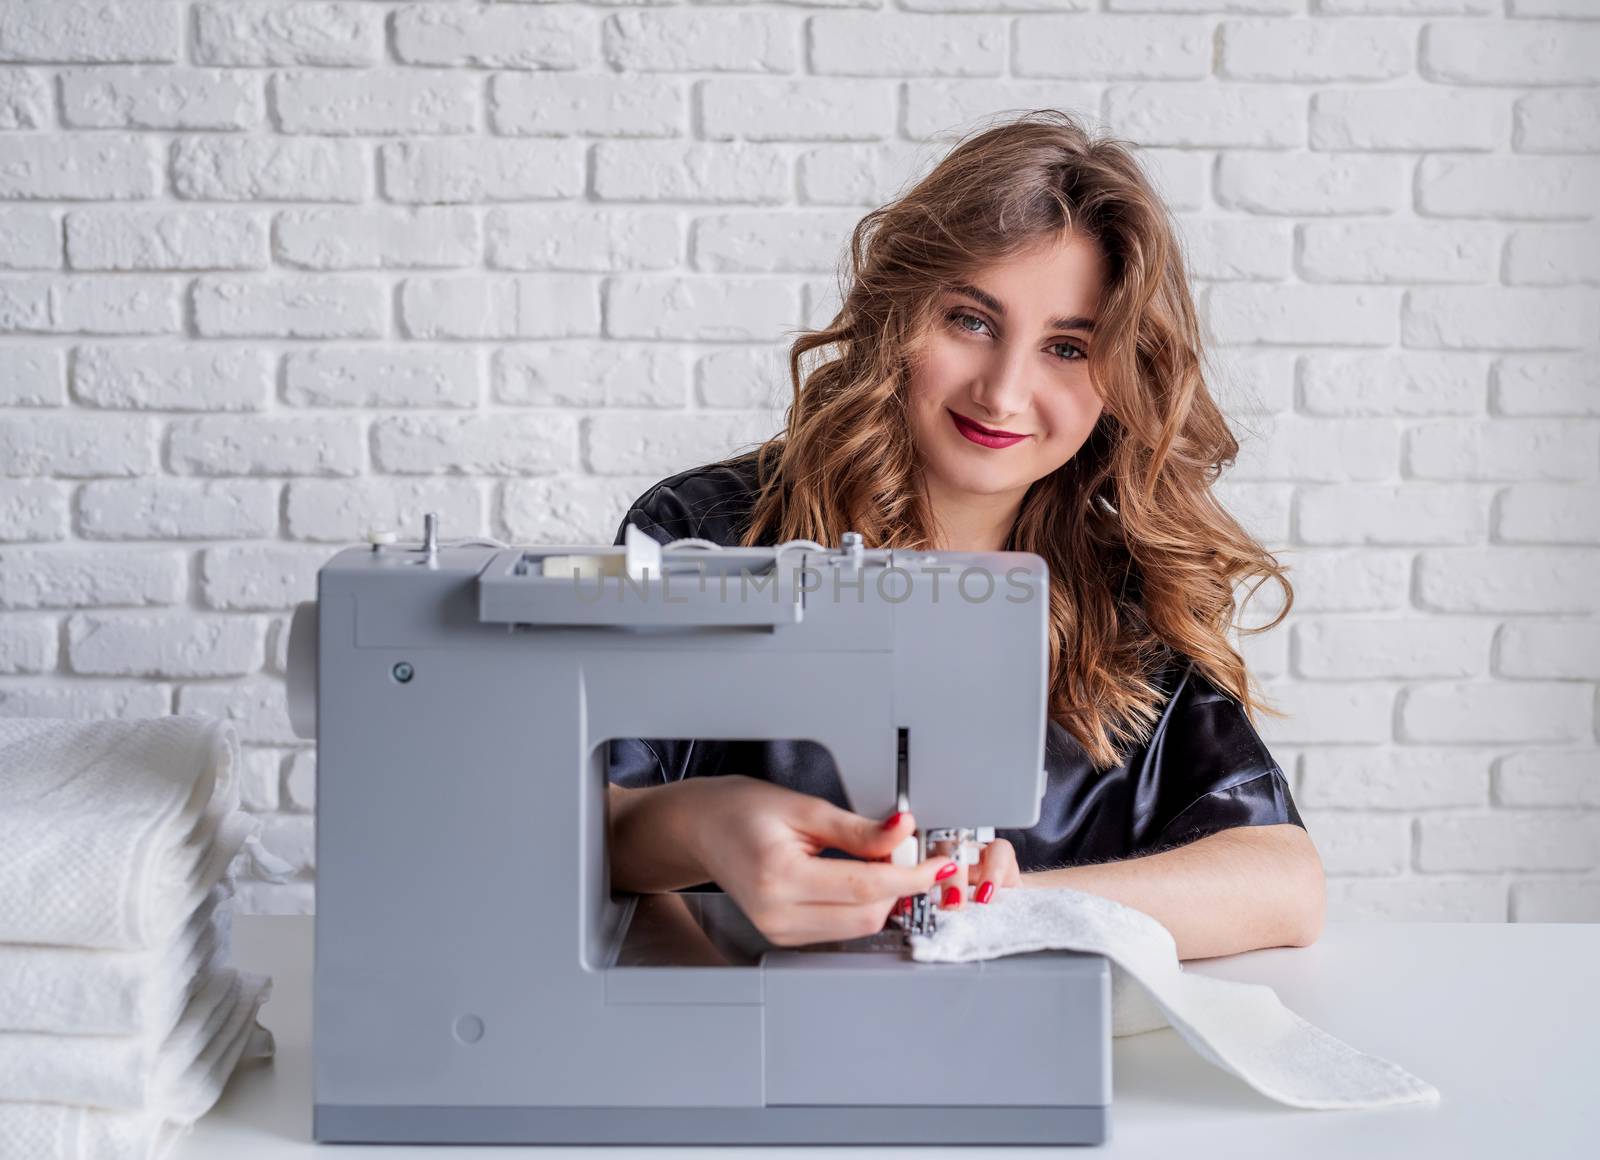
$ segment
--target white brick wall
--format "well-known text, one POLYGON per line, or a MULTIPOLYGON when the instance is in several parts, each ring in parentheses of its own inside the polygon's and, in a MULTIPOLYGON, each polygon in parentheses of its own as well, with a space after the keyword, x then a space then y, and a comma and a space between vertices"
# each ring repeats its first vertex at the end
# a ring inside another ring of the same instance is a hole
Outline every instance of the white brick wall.
POLYGON ((1286 718, 1263 720, 1329 868, 1333 915, 1541 921, 1600 918, 1600 478, 1600 0, 817 0, 752 4, 627 0, 575 3, 0 0, 0 713, 96 716, 207 712, 235 720, 249 749, 245 803, 268 818, 267 842, 304 870, 292 886, 246 885, 249 908, 311 907, 315 757, 288 728, 282 686, 288 615, 332 550, 378 524, 417 530, 423 510, 439 510, 448 536, 608 541, 625 501, 657 478, 771 433, 785 402, 784 340, 830 315, 836 267, 851 226, 987 116, 1047 105, 1075 110, 1136 141, 1182 226, 1222 396, 1245 446, 1222 487, 1227 503, 1292 566, 1298 597, 1284 629, 1239 642, 1286 718))

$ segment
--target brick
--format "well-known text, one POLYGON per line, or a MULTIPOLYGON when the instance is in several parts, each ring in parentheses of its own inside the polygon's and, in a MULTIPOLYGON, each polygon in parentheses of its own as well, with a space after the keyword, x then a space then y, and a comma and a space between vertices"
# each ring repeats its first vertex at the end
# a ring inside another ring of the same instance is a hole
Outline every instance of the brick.
POLYGON ((1196 80, 1209 76, 1212 52, 1212 27, 1208 19, 1166 15, 1157 17, 1084 15, 1067 17, 1025 16, 1015 21, 1013 71, 1018 76, 1072 77, 1089 79, 1196 80))
POLYGON ((361 201, 367 194, 368 183, 361 145, 353 142, 268 138, 191 137, 174 140, 171 156, 172 190, 181 199, 215 201, 361 201))
POLYGON ((89 201, 142 199, 156 197, 161 189, 161 173, 155 143, 135 137, 88 135, 81 137, 41 135, 9 137, 6 141, 6 163, 0 167, 0 199, 36 199, 89 201))
POLYGON ((1283 415, 1272 422, 1271 430, 1260 438, 1243 441, 1231 478, 1243 480, 1272 479, 1333 482, 1388 479, 1396 473, 1400 434, 1391 422, 1370 420, 1307 420, 1283 415))
POLYGON ((1419 73, 1427 79, 1443 83, 1467 85, 1535 85, 1590 84, 1595 78, 1593 63, 1600 55, 1600 27, 1558 22, 1499 21, 1492 26, 1484 22, 1428 23, 1421 32, 1419 73))
POLYGON ((1590 88, 1571 91, 1531 93, 1517 99, 1514 108, 1513 146, 1517 151, 1562 153, 1600 152, 1600 90, 1590 88))
POLYGON ((366 347, 355 349, 329 348, 292 352, 284 358, 284 401, 296 406, 354 408, 419 407, 467 408, 476 407, 481 393, 478 351, 467 349, 404 349, 366 347))
POLYGON ((1512 284, 1558 286, 1582 283, 1593 286, 1600 285, 1600 230, 1594 224, 1569 228, 1527 228, 1513 231, 1507 243, 1505 258, 1505 280, 1512 284))
POLYGON ((1493 622, 1462 619, 1398 620, 1388 619, 1360 620, 1345 618, 1301 621, 1293 627, 1293 648, 1296 674, 1313 679, 1468 677, 1488 674, 1493 622))
POLYGON ((635 476, 599 477, 585 474, 505 481, 500 494, 499 519, 515 543, 570 544, 611 543, 622 516, 633 500, 656 481, 635 476))
POLYGON ((1565 878, 1556 880, 1518 882, 1512 885, 1511 906, 1511 920, 1518 922, 1578 922, 1587 923, 1600 922, 1600 878, 1565 878))
POLYGON ((1231 416, 1252 419, 1257 416, 1284 414, 1293 409, 1295 389, 1295 356, 1292 350, 1233 347, 1212 350, 1210 360, 1216 369, 1208 385, 1225 412, 1231 416))
POLYGON ((184 6, 174 2, 112 3, 105 0, 52 0, 48 3, 7 3, 0 7, 0 62, 74 62, 177 61, 182 51, 184 6))
POLYGON ((63 123, 80 128, 113 128, 187 130, 246 130, 262 125, 263 103, 257 78, 219 70, 166 68, 100 68, 62 72, 60 82, 63 123))
POLYGON ((1497 879, 1473 878, 1461 879, 1429 874, 1398 878, 1336 879, 1327 883, 1327 916, 1332 921, 1456 922, 1461 921, 1500 923, 1507 919, 1506 885, 1497 879))
POLYGON ((832 273, 847 253, 852 230, 858 217, 852 213, 822 210, 815 211, 788 209, 700 215, 692 224, 691 256, 695 269, 722 272, 783 272, 801 270, 832 273))
POLYGON ((1447 612, 1481 612, 1582 613, 1600 609, 1600 550, 1565 548, 1520 548, 1513 550, 1493 547, 1481 550, 1425 551, 1418 556, 1418 603, 1423 608, 1447 612))
POLYGON ((575 275, 473 275, 406 279, 400 289, 400 315, 405 334, 412 338, 572 338, 598 335, 600 326, 597 279, 575 275))
POLYGON ((1302 409, 1311 414, 1337 416, 1379 416, 1482 415, 1489 367, 1485 356, 1469 353, 1406 353, 1386 352, 1314 352, 1299 356, 1299 377, 1302 409))
POLYGON ((745 449, 775 433, 764 414, 743 412, 714 414, 596 415, 588 420, 588 467, 599 475, 654 473, 659 477, 745 449))
POLYGON ((254 410, 262 408, 271 396, 273 361, 269 353, 256 348, 213 345, 119 344, 112 346, 85 345, 75 348, 72 367, 72 391, 75 402, 100 408, 204 411, 209 410, 254 410))
POLYGON ((801 17, 797 14, 756 11, 729 11, 610 12, 601 25, 605 63, 622 72, 745 72, 790 73, 800 65, 801 17))
POLYGON ((1347 345, 1356 346, 1392 345, 1399 337, 1400 293, 1398 289, 1317 285, 1269 285, 1224 284, 1211 287, 1206 293, 1202 312, 1216 341, 1225 344, 1347 345))
POLYGON ((511 346, 496 350, 492 357, 493 398, 497 403, 515 406, 556 407, 616 407, 683 408, 688 398, 688 368, 684 351, 650 344, 607 343, 602 346, 587 344, 548 343, 535 346, 511 346))
POLYGON ((1295 609, 1300 612, 1369 612, 1397 610, 1408 606, 1412 553, 1408 551, 1386 551, 1369 547, 1358 550, 1341 551, 1326 549, 1306 550, 1298 549, 1280 554, 1282 562, 1294 565, 1292 581, 1295 586, 1295 609))
POLYGON ((1581 479, 1594 477, 1600 464, 1597 454, 1596 428, 1550 420, 1497 418, 1486 420, 1441 421, 1414 426, 1406 432, 1408 471, 1420 478, 1451 480, 1581 479))
POLYGON ((1493 402, 1500 413, 1520 415, 1557 414, 1600 415, 1600 365, 1589 355, 1534 355, 1507 355, 1497 361, 1493 377, 1493 402))
POLYGON ((26 130, 47 128, 52 124, 54 100, 49 73, 13 66, 0 71, 0 130, 26 130))
POLYGON ((25 407, 55 407, 67 403, 64 351, 41 346, 18 344, 0 344, 0 406, 25 407))
POLYGON ((69 536, 71 529, 66 487, 53 481, 28 479, 14 480, 0 480, 0 543, 63 540, 69 536))
POLYGON ((486 216, 487 265, 494 269, 591 271, 660 270, 680 267, 684 250, 683 231, 677 212, 634 208, 507 207, 492 209, 486 216))
POLYGON ((571 70, 592 67, 597 61, 598 23, 596 17, 585 11, 546 11, 511 7, 455 6, 428 4, 398 8, 392 19, 395 58, 407 64, 463 68, 571 70))
POLYGON ((1591 345, 1600 327, 1600 294, 1589 290, 1486 287, 1418 288, 1407 292, 1401 328, 1402 340, 1407 347, 1462 349, 1581 349, 1591 345))
POLYGON ((1006 78, 997 80, 971 79, 947 80, 913 79, 904 82, 903 136, 917 142, 937 138, 947 143, 949 135, 958 133, 992 116, 997 108, 1051 108, 1091 115, 1099 108, 1099 86, 1090 83, 1066 84, 1057 81, 1037 82, 1006 78))
POLYGON ((1497 642, 1497 673, 1502 676, 1517 678, 1569 678, 1579 680, 1600 680, 1600 623, 1512 621, 1504 624, 1497 642))
POLYGON ((777 340, 795 323, 798 304, 793 286, 781 280, 747 277, 653 277, 619 276, 607 282, 605 313, 608 337, 647 339, 756 341, 777 340))
POLYGON ((144 475, 157 470, 156 446, 157 434, 154 421, 142 416, 123 416, 16 412, 0 415, 0 474, 16 477, 56 475, 71 478, 144 475))
POLYGON ((371 281, 300 276, 267 280, 212 278, 198 278, 193 287, 194 322, 198 334, 208 337, 361 338, 383 337, 387 328, 388 302, 383 287, 371 281))
POLYGON ((273 250, 278 261, 285 265, 315 270, 464 267, 477 264, 481 244, 476 214, 467 208, 429 207, 407 210, 376 206, 359 207, 288 210, 278 213, 273 228, 273 250))
MULTIPOLYGON (((806 21, 808 56, 811 71, 817 74, 876 77, 943 76, 1000 76, 1005 70, 1008 32, 1004 23, 985 16, 835 13, 814 15, 806 21)), ((1017 21, 1019 28, 1029 25, 1029 17, 1017 21)), ((1028 73, 1019 57, 1018 74, 1028 73)))
POLYGON ((55 210, 39 207, 20 207, 16 208, 0 208, 0 269, 29 270, 55 270, 62 265, 62 249, 60 216, 55 210))
POLYGON ((197 475, 355 475, 363 471, 365 459, 360 418, 352 415, 316 416, 257 415, 248 417, 210 416, 176 420, 169 427, 167 454, 168 466, 174 472, 197 475))
POLYGON ((1285 719, 1262 718, 1257 729, 1265 743, 1274 749, 1281 744, 1374 744, 1390 741, 1394 687, 1378 681, 1365 681, 1358 683, 1275 682, 1264 690, 1270 699, 1289 716, 1285 719))
POLYGON ((1495 278, 1500 242, 1499 232, 1473 225, 1453 223, 1391 222, 1334 223, 1308 223, 1299 227, 1299 272, 1308 281, 1373 283, 1484 282, 1495 278))
POLYGON ((1486 540, 1488 523, 1486 496, 1470 487, 1438 486, 1410 482, 1399 485, 1335 484, 1297 489, 1295 524, 1299 541, 1308 544, 1349 545, 1456 545, 1481 544, 1486 540))
POLYGON ((1505 489, 1498 499, 1496 530, 1499 539, 1508 542, 1541 543, 1600 544, 1600 487, 1550 484, 1525 484, 1505 489))
POLYGON ((388 529, 413 539, 421 539, 422 514, 431 510, 439 514, 441 526, 451 529, 450 538, 487 531, 483 515, 483 502, 477 481, 457 479, 423 479, 386 477, 330 480, 308 479, 291 481, 287 486, 285 508, 288 535, 295 540, 339 542, 363 541, 370 530, 388 529))
POLYGON ((174 605, 187 600, 187 555, 168 549, 132 548, 120 549, 94 545, 0 550, 0 609, 23 609, 174 605))
POLYGON ((1311 97, 1310 146, 1317 150, 1488 150, 1503 147, 1510 137, 1510 99, 1498 93, 1442 88, 1395 88, 1321 91, 1311 97))
POLYGON ((1591 869, 1596 850, 1600 848, 1600 812, 1587 816, 1559 817, 1544 813, 1501 811, 1478 815, 1424 816, 1419 821, 1418 868, 1427 871, 1475 871, 1591 869))
POLYGON ((1223 480, 1214 486, 1214 492, 1232 516, 1242 524, 1250 534, 1269 545, 1287 543, 1289 539, 1289 517, 1292 488, 1284 484, 1243 482, 1223 480))
POLYGON ((171 209, 101 209, 69 212, 64 219, 67 263, 76 270, 162 270, 261 269, 269 263, 265 218, 247 210, 171 209))
POLYGON ((477 81, 472 76, 430 72, 364 71, 346 74, 323 70, 274 74, 269 88, 279 130, 293 134, 352 135, 453 134, 474 132, 481 118, 477 81))
POLYGON ((1405 747, 1380 749, 1328 747, 1306 752, 1295 797, 1300 806, 1319 810, 1340 809, 1405 811, 1480 806, 1488 804, 1489 774, 1487 758, 1451 747, 1405 747))
POLYGON ((1230 85, 1172 83, 1156 85, 1113 85, 1106 92, 1106 122, 1120 135, 1131 137, 1146 145, 1163 145, 1183 147, 1291 147, 1305 144, 1306 121, 1302 103, 1285 99, 1282 89, 1274 85, 1230 85))
POLYGON ((381 145, 379 159, 384 194, 391 200, 408 203, 459 203, 571 198, 579 196, 584 190, 583 150, 577 141, 474 140, 412 141, 381 145))
POLYGON ((0 674, 41 674, 54 672, 58 663, 58 632, 56 618, 48 616, 30 616, 9 612, 0 622, 0 674))
POLYGON ((1517 157, 1470 157, 1426 156, 1419 163, 1417 173, 1417 208, 1423 215, 1447 217, 1491 217, 1514 220, 1584 219, 1592 215, 1596 194, 1600 189, 1600 159, 1521 156, 1517 157))
POLYGON ((1322 859, 1324 870, 1331 877, 1351 875, 1394 875, 1404 871, 1410 856, 1410 822, 1407 818, 1381 813, 1366 814, 1301 810, 1302 817, 1322 859))
POLYGON ((90 481, 77 491, 76 506, 80 536, 96 540, 203 540, 271 538, 277 533, 277 484, 264 480, 186 480, 156 478, 114 481, 90 481))
POLYGON ((1349 214, 1383 214, 1396 212, 1406 204, 1406 167, 1395 157, 1354 154, 1329 155, 1256 153, 1229 150, 1218 159, 1215 195, 1220 206, 1255 213, 1292 215, 1298 217, 1349 214))
POLYGON ((187 612, 155 615, 73 615, 66 621, 68 661, 73 673, 128 677, 213 677, 243 675, 259 668, 263 629, 258 619, 234 617, 196 617, 187 612))
POLYGON ((230 0, 224 3, 205 3, 194 6, 194 55, 199 63, 236 66, 309 65, 318 66, 353 66, 381 64, 384 50, 383 11, 365 3, 258 3, 230 0))
POLYGON ((316 755, 312 752, 301 751, 294 754, 289 758, 288 768, 284 775, 282 784, 290 806, 296 811, 308 813, 314 811, 316 796, 316 755))
POLYGON ((279 785, 283 756, 287 750, 249 746, 242 749, 243 765, 240 783, 241 807, 247 811, 264 813, 274 811, 278 808, 280 796, 279 785))
POLYGON ((708 140, 739 138, 749 141, 864 140, 888 138, 894 134, 895 88, 889 81, 829 78, 791 80, 759 78, 713 78, 700 82, 701 131, 708 140))
POLYGON ((201 598, 206 607, 224 610, 292 610, 296 603, 317 598, 316 574, 329 557, 329 553, 319 548, 272 544, 209 548, 200 553, 201 598))
POLYGON ((233 725, 241 743, 248 745, 297 745, 303 741, 294 734, 288 718, 283 681, 279 678, 257 677, 179 686, 175 698, 176 713, 180 715, 197 715, 227 720, 233 725))
POLYGON ((767 346, 710 351, 696 360, 697 401, 705 407, 748 410, 772 408, 792 394, 785 359, 767 346))
POLYGON ((1593 748, 1574 750, 1537 749, 1508 754, 1497 762, 1494 774, 1495 802, 1500 805, 1519 807, 1600 807, 1600 753, 1593 748))
POLYGON ((379 470, 399 474, 441 474, 502 475, 548 474, 577 467, 578 438, 577 416, 547 412, 531 413, 504 412, 466 416, 401 416, 380 418, 374 422, 372 436, 374 463, 379 470))
POLYGON ((688 125, 688 102, 679 79, 632 76, 583 76, 568 74, 503 73, 491 79, 489 115, 495 132, 512 136, 674 137, 684 135, 688 125))
POLYGON ((262 844, 267 850, 288 862, 298 871, 314 869, 316 862, 315 819, 301 814, 272 814, 264 819, 260 835, 262 844))
POLYGON ((155 682, 98 681, 90 678, 52 684, 35 683, 9 688, 0 687, 0 715, 23 717, 61 717, 87 721, 120 718, 163 716, 170 712, 172 697, 171 686, 155 682))
POLYGON ((1393 21, 1281 20, 1223 21, 1218 28, 1220 44, 1219 75, 1234 80, 1291 82, 1389 80, 1409 73, 1414 43, 1409 29, 1397 27, 1393 21))
POLYGON ((1231 220, 1202 220, 1185 223, 1182 229, 1190 277, 1212 281, 1251 280, 1283 281, 1291 271, 1293 240, 1289 223, 1231 220))
MULTIPOLYGON (((798 153, 796 163, 801 204, 878 204, 894 196, 902 185, 926 175, 938 160, 939 146, 933 143, 918 144, 886 141, 868 145, 823 145, 798 153)), ((762 201, 784 200, 786 193, 779 197, 761 197, 762 201)), ((747 197, 738 200, 758 200, 747 197)))

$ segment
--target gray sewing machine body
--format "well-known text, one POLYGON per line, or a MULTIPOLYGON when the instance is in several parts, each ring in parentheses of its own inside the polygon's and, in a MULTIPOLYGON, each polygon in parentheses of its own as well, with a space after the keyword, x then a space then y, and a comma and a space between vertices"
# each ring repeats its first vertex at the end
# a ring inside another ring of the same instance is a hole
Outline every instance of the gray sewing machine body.
POLYGON ((442 1143, 1098 1143, 1105 1138, 1110 1097, 1110 968, 1102 957, 1047 951, 970 964, 914 963, 899 929, 845 943, 773 947, 723 893, 612 894, 606 853, 607 740, 618 737, 812 738, 829 748, 854 811, 886 817, 906 788, 920 827, 1029 826, 1038 821, 1045 729, 1047 574, 1037 555, 749 549, 670 549, 642 586, 624 575, 560 575, 575 553, 615 568, 622 547, 440 547, 428 544, 344 549, 320 570, 317 603, 298 608, 290 641, 291 703, 297 730, 318 740, 316 951, 314 969, 314 1137, 320 1141, 442 1143), (996 582, 985 600, 982 580, 956 587, 966 568, 984 569, 996 582))

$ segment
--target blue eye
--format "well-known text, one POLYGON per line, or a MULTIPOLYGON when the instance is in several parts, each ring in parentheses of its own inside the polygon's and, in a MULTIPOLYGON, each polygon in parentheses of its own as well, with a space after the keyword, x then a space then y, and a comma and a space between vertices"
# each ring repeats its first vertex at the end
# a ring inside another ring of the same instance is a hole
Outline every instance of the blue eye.
MULTIPOLYGON (((947 319, 955 324, 957 328, 965 333, 974 334, 982 332, 965 326, 963 320, 972 320, 986 330, 987 324, 984 320, 969 312, 961 310, 953 310, 947 315, 947 319)), ((1077 361, 1088 358, 1086 352, 1074 344, 1063 342, 1052 344, 1051 349, 1064 348, 1074 353, 1070 355, 1057 355, 1056 357, 1066 362, 1077 361)))

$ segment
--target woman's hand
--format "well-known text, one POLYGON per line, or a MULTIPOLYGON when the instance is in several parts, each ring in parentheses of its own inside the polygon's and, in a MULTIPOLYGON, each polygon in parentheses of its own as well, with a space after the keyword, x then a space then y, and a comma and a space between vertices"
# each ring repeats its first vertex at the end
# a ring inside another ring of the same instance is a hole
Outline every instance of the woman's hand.
POLYGON ((989 903, 997 889, 1007 887, 1021 887, 1022 880, 1014 848, 1007 839, 996 839, 984 845, 978 862, 971 866, 960 866, 957 873, 948 879, 941 893, 940 904, 942 908, 957 909, 965 904, 968 882, 977 884, 971 901, 981 904, 989 903))
POLYGON ((913 866, 896 866, 886 859, 916 829, 910 813, 894 815, 889 824, 840 809, 824 799, 740 774, 693 779, 703 787, 689 806, 694 815, 688 829, 699 863, 773 945, 790 946, 863 937, 880 932, 900 897, 922 893, 959 872, 960 866, 940 855, 913 866), (826 848, 836 849, 869 861, 820 857, 826 848))

